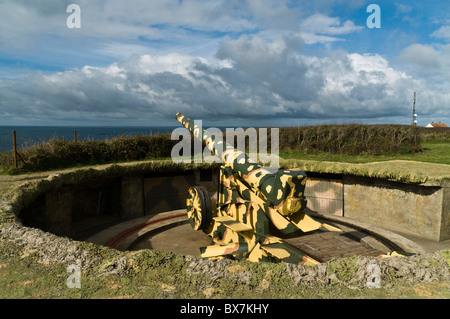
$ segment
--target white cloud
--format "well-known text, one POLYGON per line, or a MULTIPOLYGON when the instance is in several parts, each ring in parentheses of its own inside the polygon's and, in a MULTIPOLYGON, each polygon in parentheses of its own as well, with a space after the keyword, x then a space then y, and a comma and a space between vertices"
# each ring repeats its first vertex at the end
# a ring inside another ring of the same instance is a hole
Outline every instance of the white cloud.
MULTIPOLYGON (((419 91, 423 109, 430 114, 444 112, 449 98, 450 46, 412 45, 404 49, 393 65, 382 55, 327 51, 321 57, 305 54, 304 45, 345 41, 345 36, 359 31, 363 28, 325 9, 335 3, 357 8, 363 7, 364 1, 320 1, 314 4, 324 9, 322 14, 316 12, 303 2, 293 8, 290 1, 177 1, 118 0, 98 1, 78 0, 82 13, 82 29, 70 31, 66 26, 68 0, 12 1, 4 0, 0 12, 0 48, 5 52, 33 52, 37 49, 53 53, 45 61, 75 58, 69 51, 79 47, 80 60, 86 56, 100 56, 109 58, 79 68, 57 73, 34 72, 19 79, 0 79, 0 124, 33 119, 38 123, 70 120, 103 122, 126 121, 136 124, 158 124, 164 120, 172 119, 175 113, 181 111, 192 117, 209 119, 220 118, 247 121, 266 119, 276 122, 278 118, 291 119, 299 118, 329 120, 340 118, 385 118, 404 115, 409 122, 410 99, 413 90, 419 91), (231 31, 231 36, 223 36, 231 31)), ((449 39, 449 29, 443 27, 432 34, 437 38, 449 39)), ((408 11, 409 7, 397 6, 398 11, 408 11)))
POLYGON ((337 36, 340 36, 361 30, 363 27, 355 25, 353 21, 347 20, 342 23, 339 17, 331 17, 320 13, 316 13, 301 21, 299 29, 300 29, 300 33, 306 44, 313 44, 319 42, 321 43, 339 41, 343 41, 344 39, 337 36))
POLYGON ((253 0, 249 0, 247 9, 250 14, 249 20, 253 21, 258 28, 266 29, 287 30, 295 30, 298 25, 297 18, 301 9, 293 7, 288 7, 288 1, 253 0))
POLYGON ((442 26, 437 30, 432 33, 431 36, 437 38, 448 40, 450 40, 450 25, 445 25, 443 26, 442 26))
POLYGON ((395 6, 398 12, 402 14, 406 13, 410 13, 412 11, 413 7, 408 5, 403 4, 395 2, 395 6))
POLYGON ((441 59, 438 53, 432 46, 428 45, 416 44, 412 44, 401 51, 399 58, 401 60, 418 65, 421 67, 432 69, 435 73, 441 66, 441 59))
POLYGON ((251 32, 264 32, 270 30, 296 32, 302 32, 307 43, 335 41, 341 36, 362 29, 349 20, 342 21, 338 18, 316 13, 309 16, 303 20, 299 20, 303 13, 302 6, 292 7, 288 1, 260 1, 252 0, 247 2, 216 0, 207 1, 197 0, 182 1, 174 0, 131 0, 127 1, 117 0, 99 1, 79 0, 77 2, 81 9, 81 29, 67 29, 66 20, 69 14, 65 8, 74 1, 68 0, 42 0, 38 1, 12 0, 4 0, 0 12, 0 48, 7 51, 14 47, 27 48, 37 47, 43 38, 56 37, 61 44, 82 43, 88 41, 94 52, 103 53, 116 58, 124 57, 123 53, 135 49, 137 54, 143 54, 143 43, 135 43, 143 39, 150 41, 172 41, 172 46, 179 42, 185 47, 191 39, 199 47, 199 41, 205 42, 208 37, 214 37, 214 32, 251 32), (115 47, 118 53, 111 51, 115 47))
POLYGON ((430 88, 421 81, 393 68, 386 59, 378 55, 337 52, 325 57, 306 56, 301 51, 301 43, 292 38, 281 38, 268 42, 258 37, 243 36, 235 40, 228 38, 223 41, 217 55, 220 63, 203 58, 172 53, 161 55, 136 55, 126 61, 115 63, 105 67, 85 67, 81 69, 50 74, 36 73, 26 79, 0 81, 0 113, 5 114, 2 121, 9 121, 23 116, 41 121, 46 119, 61 120, 71 119, 84 120, 94 118, 98 121, 128 121, 141 124, 156 124, 172 119, 175 113, 181 111, 193 118, 212 120, 218 118, 234 122, 240 120, 256 124, 258 120, 295 119, 312 119, 331 120, 341 118, 371 118, 395 116, 404 116, 405 122, 409 120, 410 99, 414 90, 420 90, 421 103, 426 104, 422 111, 440 113, 443 105, 449 101, 449 94, 430 88), (13 110, 9 105, 17 105, 13 110))
POLYGON ((448 76, 450 72, 450 44, 444 45, 431 45, 413 44, 402 50, 397 58, 393 60, 396 65, 418 79, 421 79, 428 84, 428 86, 440 91, 441 92, 448 92, 448 87, 450 87, 450 80, 448 76))
POLYGON ((175 29, 169 28, 173 26, 208 31, 241 31, 254 28, 254 24, 244 17, 240 17, 240 12, 234 8, 240 5, 227 1, 207 1, 193 0, 189 1, 167 0, 131 0, 127 1, 117 0, 99 1, 79 0, 75 2, 81 7, 81 29, 73 30, 67 28, 66 20, 70 13, 66 13, 66 7, 74 1, 68 0, 42 0, 38 1, 12 0, 4 0, 0 12, 0 42, 5 49, 9 46, 28 46, 34 44, 33 38, 47 36, 69 37, 71 39, 83 37, 95 38, 105 40, 130 40, 142 37, 149 39, 162 39, 170 35, 174 36, 175 29))
POLYGON ((148 54, 154 53, 152 48, 144 45, 138 44, 133 44, 117 42, 110 42, 95 50, 99 54, 108 56, 114 58, 118 60, 124 60, 130 57, 135 54, 139 55, 148 54))
POLYGON ((319 34, 334 35, 339 35, 346 34, 357 31, 362 29, 363 27, 355 25, 353 21, 347 20, 341 23, 340 18, 336 17, 331 17, 320 13, 316 13, 303 20, 300 24, 300 29, 306 31, 319 34))
POLYGON ((344 39, 335 37, 322 35, 318 35, 313 33, 305 32, 300 32, 300 35, 303 41, 308 45, 318 43, 327 43, 339 41, 344 41, 344 39))

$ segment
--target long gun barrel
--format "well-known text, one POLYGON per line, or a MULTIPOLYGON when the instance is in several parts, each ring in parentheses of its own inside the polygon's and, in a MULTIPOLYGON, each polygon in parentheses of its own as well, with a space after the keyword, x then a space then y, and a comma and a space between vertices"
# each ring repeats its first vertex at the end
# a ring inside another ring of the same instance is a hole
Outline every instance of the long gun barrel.
POLYGON ((306 208, 306 200, 304 196, 304 186, 306 182, 306 175, 303 171, 297 170, 286 170, 280 169, 274 174, 251 159, 243 152, 236 149, 221 139, 215 140, 215 136, 211 134, 206 130, 202 129, 191 120, 182 114, 177 112, 176 118, 183 126, 193 133, 194 137, 205 142, 208 148, 225 163, 229 164, 231 169, 255 191, 262 193, 267 198, 267 204, 276 208, 284 215, 290 215, 306 208))
POLYGON ((243 152, 235 149, 234 147, 220 139, 216 142, 215 137, 216 136, 209 134, 208 130, 202 129, 191 120, 182 114, 177 112, 176 119, 198 139, 205 142, 208 148, 225 163, 230 164, 232 170, 249 183, 252 188, 256 188, 268 197, 270 193, 264 185, 272 185, 274 177, 269 171, 251 159, 243 152))

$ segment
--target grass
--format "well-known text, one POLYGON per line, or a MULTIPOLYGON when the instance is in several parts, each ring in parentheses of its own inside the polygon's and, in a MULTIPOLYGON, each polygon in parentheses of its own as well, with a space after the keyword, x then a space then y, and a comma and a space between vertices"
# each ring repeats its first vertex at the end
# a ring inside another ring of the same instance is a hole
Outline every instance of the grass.
POLYGON ((290 150, 280 151, 280 157, 287 159, 294 159, 309 160, 354 163, 365 163, 396 160, 406 160, 422 162, 446 164, 450 165, 450 142, 422 142, 423 152, 404 154, 391 154, 379 155, 361 154, 357 155, 337 154, 314 150, 306 150, 302 151, 294 150, 290 150))
MULTIPOLYGON (((48 264, 40 262, 38 251, 30 251, 18 245, 0 241, 0 298, 11 299, 160 299, 200 299, 211 298, 258 299, 300 299, 323 298, 330 299, 363 298, 367 299, 438 298, 449 298, 449 282, 414 284, 399 280, 382 282, 382 288, 374 289, 367 288, 353 289, 337 284, 296 285, 285 271, 284 265, 262 263, 258 264, 244 262, 227 267, 239 267, 239 272, 248 272, 252 275, 245 280, 231 274, 212 281, 205 273, 194 274, 186 272, 189 262, 180 255, 149 250, 109 253, 105 255, 100 265, 96 265, 90 269, 81 271, 81 288, 68 288, 67 280, 71 274, 64 263, 54 263, 48 264), (104 264, 113 263, 114 259, 121 256, 127 257, 127 270, 121 273, 99 276, 104 264)), ((345 259, 333 261, 329 271, 347 279, 354 271, 356 259, 352 257, 345 259)), ((169 312, 175 311, 168 308, 169 312)), ((442 253, 448 254, 448 250, 442 253)))

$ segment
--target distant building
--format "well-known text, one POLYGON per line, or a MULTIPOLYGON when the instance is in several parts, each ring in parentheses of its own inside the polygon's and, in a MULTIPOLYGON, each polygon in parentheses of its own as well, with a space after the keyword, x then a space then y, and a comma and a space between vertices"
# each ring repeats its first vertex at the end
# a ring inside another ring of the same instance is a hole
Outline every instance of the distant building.
POLYGON ((438 123, 431 122, 431 123, 426 126, 426 127, 430 128, 445 127, 449 127, 445 124, 440 122, 438 123))

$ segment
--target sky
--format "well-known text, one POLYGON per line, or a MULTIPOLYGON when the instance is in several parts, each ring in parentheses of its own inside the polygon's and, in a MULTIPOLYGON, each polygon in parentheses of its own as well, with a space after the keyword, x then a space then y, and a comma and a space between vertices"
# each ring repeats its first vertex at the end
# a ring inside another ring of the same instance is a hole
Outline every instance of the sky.
POLYGON ((411 124, 413 95, 416 91, 416 111, 419 126, 441 121, 450 126, 450 1, 329 0, 309 1, 261 0, 236 1, 232 0, 38 0, 0 0, 0 125, 82 126, 153 125, 176 126, 175 113, 180 112, 209 126, 269 126, 273 127, 324 124, 360 123, 367 124, 411 124), (371 9, 371 4, 377 4, 378 10, 371 9))

